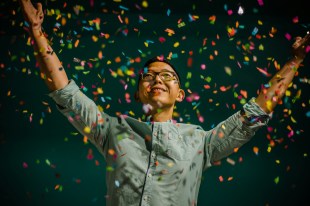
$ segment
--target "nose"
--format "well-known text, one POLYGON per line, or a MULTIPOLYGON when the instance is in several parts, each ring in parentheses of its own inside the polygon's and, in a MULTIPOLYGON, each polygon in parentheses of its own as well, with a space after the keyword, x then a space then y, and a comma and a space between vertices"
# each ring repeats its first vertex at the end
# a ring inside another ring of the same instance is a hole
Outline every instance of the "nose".
POLYGON ((156 83, 161 82, 161 84, 163 80, 161 79, 158 73, 155 75, 154 83, 155 82, 156 83))

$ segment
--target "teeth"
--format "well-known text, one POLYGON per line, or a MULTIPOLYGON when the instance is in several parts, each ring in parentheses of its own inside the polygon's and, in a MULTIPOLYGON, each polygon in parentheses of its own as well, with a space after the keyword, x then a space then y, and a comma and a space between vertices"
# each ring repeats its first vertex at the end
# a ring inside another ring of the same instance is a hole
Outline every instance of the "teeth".
POLYGON ((165 90, 159 88, 155 88, 150 91, 160 91, 158 90, 163 91, 165 90))

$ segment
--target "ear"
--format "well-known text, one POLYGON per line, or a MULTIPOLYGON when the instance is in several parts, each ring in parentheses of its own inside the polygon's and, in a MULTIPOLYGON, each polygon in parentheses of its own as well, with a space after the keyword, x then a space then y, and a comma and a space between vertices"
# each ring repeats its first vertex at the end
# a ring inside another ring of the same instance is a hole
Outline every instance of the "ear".
POLYGON ((134 94, 134 98, 137 102, 141 102, 139 96, 139 92, 137 90, 134 94))
POLYGON ((178 95, 176 99, 177 102, 182 102, 185 96, 185 93, 183 89, 179 89, 179 91, 178 95))

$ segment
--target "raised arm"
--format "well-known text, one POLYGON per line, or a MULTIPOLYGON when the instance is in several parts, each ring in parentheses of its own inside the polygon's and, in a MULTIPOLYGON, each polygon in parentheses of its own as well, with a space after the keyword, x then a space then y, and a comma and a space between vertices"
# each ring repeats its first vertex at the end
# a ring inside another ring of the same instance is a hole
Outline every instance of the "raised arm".
POLYGON ((268 87, 261 89, 260 93, 256 99, 256 103, 267 113, 271 113, 274 109, 285 93, 285 92, 292 81, 298 68, 303 61, 306 55, 306 49, 310 42, 310 35, 308 32, 304 38, 296 37, 295 43, 292 45, 292 49, 293 57, 288 61, 284 65, 269 82, 268 87))
POLYGON ((44 18, 44 14, 42 8, 42 4, 37 2, 36 9, 33 5, 30 0, 19 0, 21 7, 25 20, 29 25, 29 30, 28 32, 34 42, 33 46, 34 48, 34 54, 38 63, 40 68, 41 76, 44 80, 49 90, 52 91, 64 88, 68 83, 68 78, 64 69, 60 61, 50 45, 48 40, 45 36, 42 30, 42 25, 44 18))

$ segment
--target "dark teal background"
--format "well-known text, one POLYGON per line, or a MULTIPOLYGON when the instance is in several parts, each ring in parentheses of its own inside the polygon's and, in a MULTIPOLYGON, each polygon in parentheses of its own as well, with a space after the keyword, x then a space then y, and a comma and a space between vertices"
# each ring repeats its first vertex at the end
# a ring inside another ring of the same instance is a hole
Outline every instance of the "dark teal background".
MULTIPOLYGON (((45 0, 42 8, 58 10, 68 22, 61 27, 61 18, 57 19, 57 15, 45 16, 44 28, 67 72, 68 76, 88 89, 85 93, 111 115, 122 113, 128 114, 137 118, 142 117, 142 105, 134 103, 133 95, 136 88, 135 78, 128 75, 113 77, 111 71, 134 69, 136 73, 148 58, 161 55, 167 57, 171 51, 174 55, 171 61, 182 75, 182 82, 188 96, 190 91, 199 93, 200 99, 193 102, 184 101, 178 104, 176 110, 180 117, 174 119, 187 123, 200 124, 207 131, 242 107, 242 103, 233 94, 241 95, 241 90, 246 90, 249 96, 243 100, 248 100, 256 94, 261 85, 267 83, 270 77, 265 77, 256 68, 266 68, 269 74, 276 74, 275 60, 282 66, 290 56, 290 48, 294 39, 288 40, 284 35, 303 36, 309 28, 309 14, 304 1, 291 1, 287 3, 265 0, 263 6, 259 6, 257 1, 206 1, 177 1, 149 0, 147 9, 142 6, 142 1, 94 1, 94 7, 87 1, 53 1, 45 0), (245 28, 238 27, 235 37, 228 38, 227 27, 236 27, 236 21, 245 28), (86 65, 82 72, 74 68, 79 65, 73 58, 85 61, 86 65), (100 17, 100 31, 94 26, 90 26, 88 22, 100 17), (82 5, 85 10, 76 15, 73 10, 73 5, 82 5), (245 8, 245 15, 237 15, 237 9, 240 4, 245 8), (251 33, 256 26, 262 38, 258 39, 251 33), (174 29, 175 34, 169 37, 165 31, 166 28, 174 29), (125 16, 130 20, 128 24, 122 23, 117 19, 119 14, 125 22, 125 16), (212 62, 208 57, 216 51, 219 53, 212 62), (208 23, 211 15, 217 16, 214 24, 208 23), (141 58, 141 63, 128 63, 131 59, 141 58), (131 104, 125 101, 125 92, 130 94, 131 104), (278 29, 272 38, 269 34, 272 27, 278 29), (196 15, 200 18, 192 22, 188 15, 196 15), (96 95, 97 87, 101 87, 105 93, 96 95), (178 29, 177 23, 182 20, 186 25, 178 29), (204 122, 199 122, 197 112, 204 117, 204 122), (225 67, 230 67, 232 75, 225 73, 225 67), (230 87, 226 92, 220 91, 221 86, 230 87), (251 44, 255 47, 249 51, 243 50, 251 44), (102 51, 104 58, 98 59, 98 51, 102 51), (227 14, 226 8, 234 10, 232 15, 227 14), (292 18, 299 16, 299 22, 293 23, 292 18), (186 65, 189 58, 193 60, 192 66, 186 65), (108 39, 102 37, 102 33, 111 35, 108 39), (121 57, 121 62, 115 63, 115 57, 121 57), (167 40, 160 44, 159 37, 163 37, 167 40), (139 16, 148 21, 139 23, 139 16), (93 42, 92 36, 98 37, 98 42, 93 42), (193 74, 191 78, 186 78, 189 71, 193 74), (245 63, 244 56, 249 57, 250 61, 245 63), (74 47, 76 40, 80 41, 78 47, 74 47), (206 64, 206 70, 201 69, 202 64, 206 64), (67 49, 71 41, 73 48, 67 49), (211 89, 203 88, 207 83, 211 89), (179 47, 172 46, 179 41, 179 47), (263 46, 264 50, 259 50, 259 45, 263 46), (257 62, 253 61, 253 56, 257 57, 257 62), (236 104, 236 109, 232 109, 232 104, 236 104), (205 47, 202 43, 206 37, 205 47), (73 17, 68 18, 69 12, 73 17), (171 13, 167 15, 168 8, 171 13)), ((27 45, 28 36, 23 27, 23 18, 17 1, 2 1, 1 5, 0 56, 0 154, 1 165, 0 180, 0 205, 105 205, 105 178, 106 168, 103 158, 91 144, 83 142, 83 138, 56 109, 53 101, 47 96, 48 91, 43 81, 39 77, 32 46, 27 45), (93 158, 86 158, 92 152, 93 158)), ((199 196, 198 205, 236 205, 240 206, 257 205, 273 206, 284 205, 310 205, 308 197, 309 191, 309 78, 310 56, 307 57, 289 89, 291 96, 283 97, 283 104, 278 105, 268 126, 258 131, 252 140, 229 158, 235 161, 234 165, 228 163, 226 158, 222 160, 220 165, 213 167, 204 173, 199 196), (267 137, 271 138, 276 143, 268 153, 269 141, 267 137), (259 148, 258 155, 253 152, 254 146, 259 148), (294 130, 294 135, 288 137, 290 130, 294 130), (295 97, 301 91, 300 98, 295 97), (219 181, 220 176, 225 180, 219 181)))

